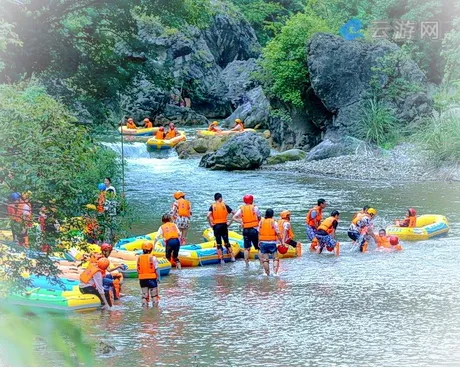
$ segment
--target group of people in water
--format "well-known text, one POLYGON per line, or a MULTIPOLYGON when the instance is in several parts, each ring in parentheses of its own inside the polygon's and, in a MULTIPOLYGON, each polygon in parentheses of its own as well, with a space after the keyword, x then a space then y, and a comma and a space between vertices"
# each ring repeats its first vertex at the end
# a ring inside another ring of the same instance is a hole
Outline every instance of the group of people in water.
MULTIPOLYGON (((234 222, 239 223, 243 230, 244 260, 246 265, 249 265, 249 254, 252 246, 258 251, 258 257, 266 276, 270 276, 270 259, 274 260, 272 270, 275 276, 279 273, 280 255, 287 253, 290 246, 296 249, 296 255, 300 256, 302 252, 302 244, 296 240, 291 223, 291 214, 289 210, 282 210, 277 220, 273 209, 266 209, 263 218, 252 194, 246 194, 243 198, 243 204, 235 211, 224 202, 222 193, 215 193, 214 200, 208 210, 207 219, 213 230, 218 257, 223 264, 224 247, 231 256, 231 260, 235 261, 229 238, 229 226, 234 222)), ((170 260, 179 269, 181 268, 179 254, 180 246, 187 243, 187 235, 192 214, 191 202, 185 198, 185 192, 178 191, 173 194, 174 198, 170 212, 162 215, 162 222, 153 241, 145 241, 142 245, 143 254, 138 258, 137 267, 142 296, 142 305, 147 306, 151 301, 155 306, 159 301, 158 286, 160 275, 157 258, 151 254, 160 238, 164 241, 166 259, 170 260)), ((340 244, 335 237, 340 215, 339 210, 334 210, 326 218, 323 213, 327 205, 326 199, 320 198, 315 206, 308 210, 305 220, 306 233, 310 242, 310 251, 320 254, 324 249, 338 256, 340 252, 340 244)), ((387 236, 385 229, 381 229, 374 235, 373 222, 377 212, 373 207, 364 206, 362 210, 355 214, 348 229, 348 236, 363 253, 367 251, 369 240, 374 239, 378 247, 396 250, 403 250, 396 236, 387 236)), ((93 260, 88 269, 82 273, 80 288, 83 293, 92 293, 101 296, 101 300, 109 306, 107 296, 102 297, 105 283, 114 282, 103 278, 107 274, 109 263, 107 259, 113 247, 104 243, 101 248, 101 254, 93 260)), ((416 211, 410 207, 404 220, 395 220, 398 227, 414 227, 416 222, 416 211)))

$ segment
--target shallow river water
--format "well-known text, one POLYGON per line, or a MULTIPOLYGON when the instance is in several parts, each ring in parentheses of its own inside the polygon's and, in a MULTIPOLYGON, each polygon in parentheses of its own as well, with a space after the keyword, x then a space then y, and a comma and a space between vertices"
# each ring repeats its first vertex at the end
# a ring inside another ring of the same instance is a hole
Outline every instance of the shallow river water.
MULTIPOLYGON (((159 308, 145 310, 141 308, 140 291, 137 280, 126 280, 123 292, 128 295, 110 312, 95 312, 70 316, 96 340, 102 340, 116 347, 115 352, 97 357, 97 364, 131 366, 155 365, 182 366, 208 366, 247 365, 251 366, 330 365, 460 365, 460 298, 458 290, 460 283, 460 222, 458 216, 460 197, 460 183, 398 183, 394 178, 391 182, 360 182, 311 177, 294 173, 265 171, 235 172, 217 172, 198 168, 199 159, 179 160, 175 153, 147 154, 143 142, 124 145, 128 164, 126 175, 126 194, 132 205, 141 209, 139 220, 133 225, 132 236, 157 230, 161 215, 168 211, 173 200, 172 193, 180 189, 192 203, 193 221, 189 237, 190 242, 202 242, 202 231, 207 227, 206 214, 215 192, 221 192, 227 204, 236 209, 245 193, 252 193, 262 211, 270 207, 277 213, 288 208, 292 213, 294 229, 300 241, 305 242, 304 219, 307 211, 320 196, 329 202, 328 212, 334 209, 342 211, 338 237, 343 244, 341 257, 310 254, 305 245, 303 258, 282 260, 280 277, 264 277, 257 262, 252 262, 247 270, 241 260, 231 264, 174 271, 160 283, 161 304, 159 308), (447 237, 421 242, 404 242, 404 251, 397 253, 378 253, 373 246, 368 254, 354 253, 345 233, 352 214, 366 203, 378 209, 377 225, 383 227, 404 214, 408 207, 414 207, 419 214, 428 213, 443 214, 450 220, 451 230, 447 237)), ((105 143, 119 152, 119 143, 105 143)), ((238 226, 232 225, 232 230, 239 231, 238 226)))

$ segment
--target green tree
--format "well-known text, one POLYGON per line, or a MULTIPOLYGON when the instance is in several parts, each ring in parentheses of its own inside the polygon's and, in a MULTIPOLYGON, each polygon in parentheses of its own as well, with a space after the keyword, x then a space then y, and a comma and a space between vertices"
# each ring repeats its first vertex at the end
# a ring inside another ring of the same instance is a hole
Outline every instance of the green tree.
POLYGON ((263 58, 262 62, 263 70, 260 77, 269 96, 276 96, 282 101, 292 104, 299 107, 303 106, 302 97, 302 93, 308 88, 309 84, 306 49, 308 42, 315 33, 320 32, 328 32, 329 28, 324 20, 311 14, 302 13, 298 13, 289 20, 278 35, 273 40, 269 42, 263 52, 263 58))

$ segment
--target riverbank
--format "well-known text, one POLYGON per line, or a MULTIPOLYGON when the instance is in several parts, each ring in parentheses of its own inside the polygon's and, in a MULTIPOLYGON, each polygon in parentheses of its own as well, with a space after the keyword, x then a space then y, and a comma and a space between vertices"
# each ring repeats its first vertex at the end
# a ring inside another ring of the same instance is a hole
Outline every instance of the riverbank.
MULTIPOLYGON (((430 181, 436 181, 442 179, 439 174, 439 170, 435 168, 431 163, 427 153, 410 144, 402 144, 389 151, 385 151, 382 153, 376 153, 371 151, 361 152, 358 154, 341 156, 314 161, 301 160, 297 161, 292 161, 280 164, 263 166, 262 169, 272 171, 284 171, 351 180, 357 180, 361 181, 365 180, 388 181, 411 181, 415 182, 430 181)), ((449 171, 445 170, 444 180, 449 179, 449 171)))

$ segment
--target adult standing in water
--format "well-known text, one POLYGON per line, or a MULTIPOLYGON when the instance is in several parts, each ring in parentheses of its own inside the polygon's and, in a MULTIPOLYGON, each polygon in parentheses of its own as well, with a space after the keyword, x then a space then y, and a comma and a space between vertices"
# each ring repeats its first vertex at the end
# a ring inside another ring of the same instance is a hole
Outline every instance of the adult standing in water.
POLYGON ((174 193, 174 197, 176 200, 172 205, 171 212, 171 216, 174 222, 177 226, 181 232, 182 236, 181 241, 181 245, 186 244, 187 240, 187 235, 190 224, 190 219, 192 215, 191 205, 190 201, 185 199, 185 193, 179 191, 174 193))
POLYGON ((327 203, 325 199, 321 198, 317 200, 317 206, 315 206, 309 210, 306 216, 306 231, 307 237, 312 243, 311 249, 312 248, 316 249, 317 244, 317 240, 315 239, 318 226, 322 223, 322 216, 323 210, 327 207, 327 203))
POLYGON ((277 239, 282 245, 282 240, 279 231, 279 227, 277 223, 273 217, 274 213, 273 209, 266 209, 265 217, 260 220, 259 227, 260 251, 262 255, 264 271, 266 276, 270 276, 270 272, 269 259, 271 254, 273 258, 273 270, 275 277, 278 273, 279 267, 279 260, 277 250, 277 239))
POLYGON ((318 253, 321 253, 324 247, 329 251, 334 251, 336 256, 338 256, 340 252, 340 244, 335 238, 335 234, 338 224, 339 217, 340 215, 339 211, 335 210, 331 212, 330 217, 326 218, 319 226, 317 231, 316 236, 319 242, 319 246, 318 253))
POLYGON ((210 206, 207 217, 210 225, 213 229, 214 234, 216 241, 217 249, 217 253, 222 265, 224 262, 223 257, 223 252, 222 239, 224 240, 224 244, 227 250, 228 254, 231 254, 232 263, 235 259, 230 244, 228 234, 228 228, 233 220, 228 221, 227 219, 229 214, 235 214, 235 212, 227 205, 223 202, 222 193, 215 193, 214 197, 215 203, 210 206))
POLYGON ((251 245, 258 251, 258 256, 261 263, 262 264, 261 256, 259 246, 259 234, 258 227, 261 216, 258 207, 253 204, 254 198, 252 194, 248 194, 243 197, 243 201, 245 204, 240 207, 233 217, 233 220, 241 224, 243 228, 244 250, 244 259, 247 267, 249 264, 249 256, 251 245))

